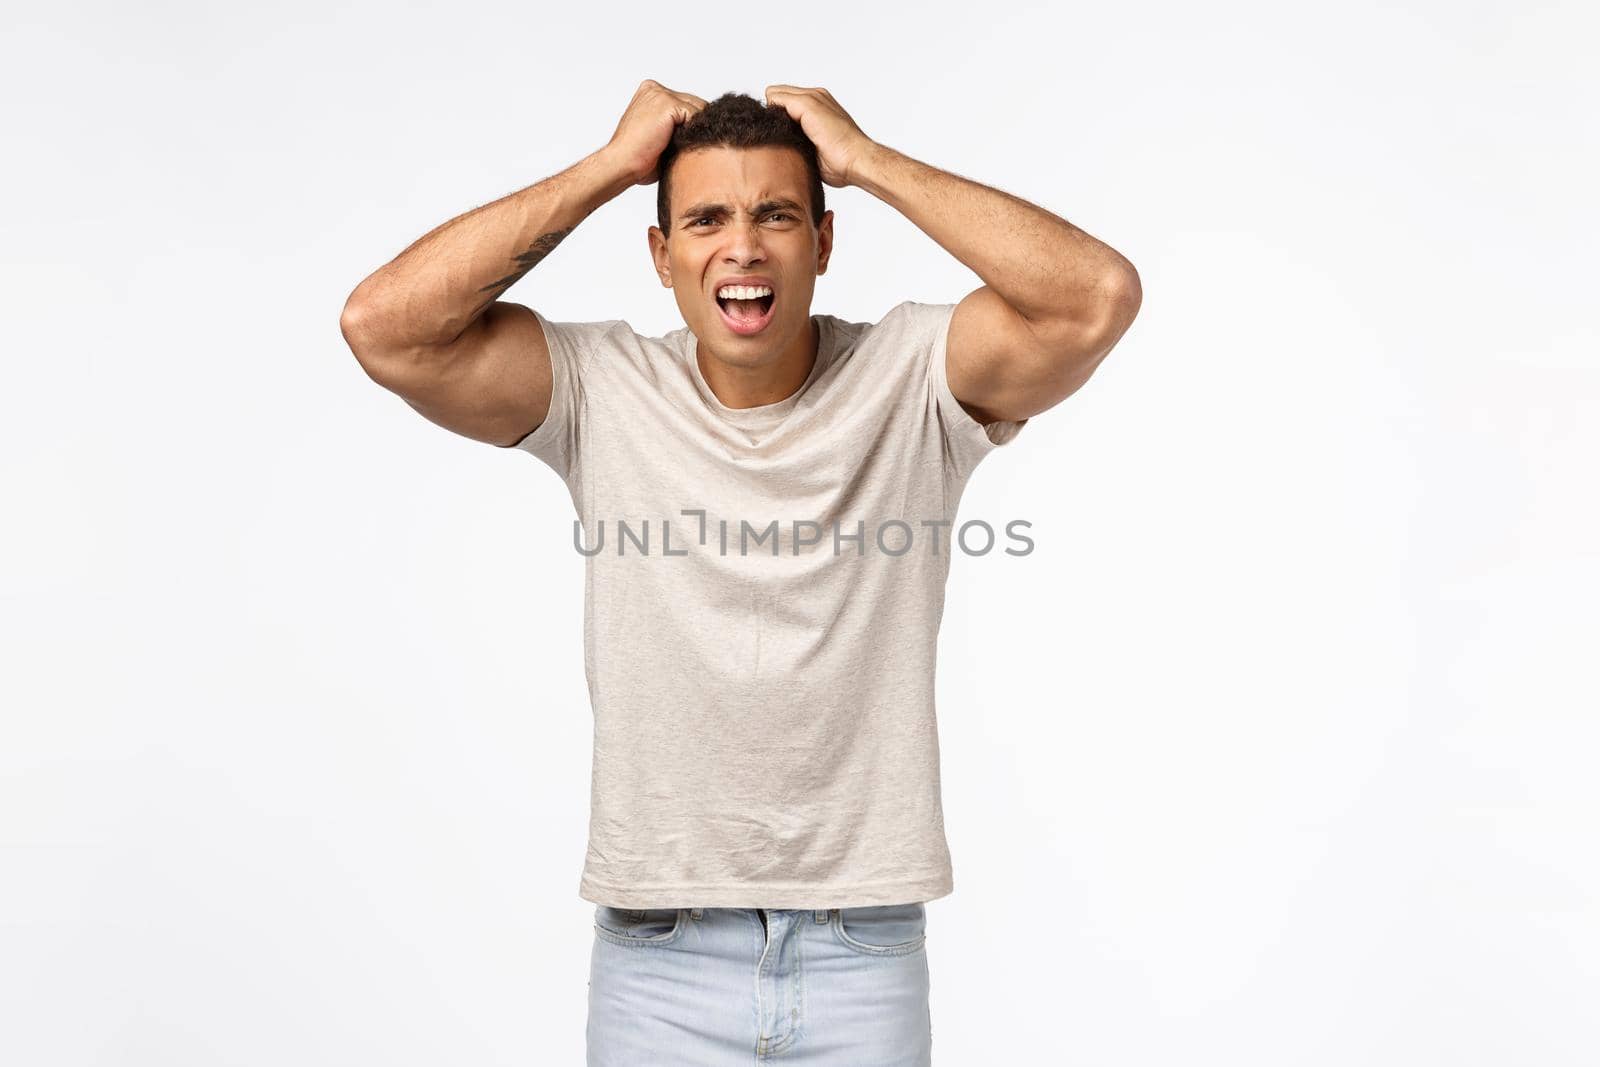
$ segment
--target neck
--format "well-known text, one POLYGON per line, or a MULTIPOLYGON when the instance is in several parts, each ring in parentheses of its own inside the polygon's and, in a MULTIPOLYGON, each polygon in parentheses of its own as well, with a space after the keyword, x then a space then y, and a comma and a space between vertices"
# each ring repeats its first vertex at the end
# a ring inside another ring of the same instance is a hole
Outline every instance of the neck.
POLYGON ((703 347, 696 336, 694 356, 707 385, 723 406, 736 409, 762 406, 780 402, 797 392, 809 377, 815 363, 820 335, 818 327, 808 315, 805 327, 775 356, 756 364, 742 365, 722 360, 703 347))

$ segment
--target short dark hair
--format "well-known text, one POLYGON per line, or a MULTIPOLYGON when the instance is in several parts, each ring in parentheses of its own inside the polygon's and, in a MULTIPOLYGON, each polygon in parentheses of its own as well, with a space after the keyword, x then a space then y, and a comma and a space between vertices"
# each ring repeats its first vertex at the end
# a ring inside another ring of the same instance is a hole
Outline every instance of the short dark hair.
POLYGON ((816 148, 799 123, 779 104, 763 104, 745 93, 726 92, 677 127, 658 161, 658 225, 666 237, 672 233, 669 198, 670 171, 681 152, 699 148, 717 147, 750 148, 773 146, 791 148, 800 154, 809 178, 812 223, 820 229, 825 209, 823 187, 816 148))

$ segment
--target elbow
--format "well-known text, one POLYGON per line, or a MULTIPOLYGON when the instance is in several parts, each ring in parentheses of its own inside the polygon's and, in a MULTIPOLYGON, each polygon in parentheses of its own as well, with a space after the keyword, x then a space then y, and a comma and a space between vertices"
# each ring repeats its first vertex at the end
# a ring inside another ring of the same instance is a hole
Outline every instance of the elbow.
POLYGON ((356 359, 366 368, 366 355, 371 349, 371 322, 370 313, 360 305, 355 303, 353 296, 345 305, 340 315, 339 326, 342 337, 356 359))
POLYGON ((372 289, 372 278, 367 278, 347 296, 342 308, 340 318, 340 329, 347 342, 353 346, 359 342, 369 342, 380 334, 384 316, 382 299, 372 289))
POLYGON ((340 322, 341 331, 347 342, 354 344, 356 339, 369 335, 376 314, 372 293, 373 279, 370 275, 352 290, 345 300, 341 311, 340 322))
POLYGON ((1065 396, 1082 385, 1116 346, 1132 324, 1142 304, 1142 288, 1138 274, 1128 263, 1124 268, 1113 272, 1102 279, 1093 310, 1084 319, 1067 349, 1068 353, 1062 372, 1069 384, 1063 387, 1065 396))
POLYGON ((1139 274, 1132 264, 1124 260, 1124 269, 1118 272, 1111 288, 1115 317, 1122 321, 1124 331, 1137 315, 1142 303, 1142 284, 1139 274))
POLYGON ((396 368, 392 347, 384 344, 380 339, 374 314, 370 308, 356 302, 351 298, 341 312, 339 326, 342 337, 357 362, 370 379, 387 388, 394 377, 396 368))
POLYGON ((1108 350, 1122 337, 1137 316, 1142 304, 1142 285, 1138 273, 1131 263, 1124 260, 1122 267, 1108 276, 1102 286, 1103 297, 1098 335, 1104 348, 1108 350))
POLYGON ((354 351, 367 329, 367 312, 354 302, 352 297, 344 306, 339 320, 340 332, 347 343, 354 351))

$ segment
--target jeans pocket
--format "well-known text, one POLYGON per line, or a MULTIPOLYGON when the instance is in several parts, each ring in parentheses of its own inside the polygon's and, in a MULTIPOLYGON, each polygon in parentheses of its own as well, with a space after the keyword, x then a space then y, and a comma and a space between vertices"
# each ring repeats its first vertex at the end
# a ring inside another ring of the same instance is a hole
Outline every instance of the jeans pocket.
POLYGON ((831 926, 837 941, 856 952, 865 955, 886 956, 904 955, 922 949, 926 939, 926 916, 924 903, 869 906, 834 909, 831 918, 831 926))
POLYGON ((656 946, 668 944, 677 939, 683 932, 687 908, 623 909, 597 904, 595 911, 594 924, 596 935, 611 943, 635 946, 656 946))

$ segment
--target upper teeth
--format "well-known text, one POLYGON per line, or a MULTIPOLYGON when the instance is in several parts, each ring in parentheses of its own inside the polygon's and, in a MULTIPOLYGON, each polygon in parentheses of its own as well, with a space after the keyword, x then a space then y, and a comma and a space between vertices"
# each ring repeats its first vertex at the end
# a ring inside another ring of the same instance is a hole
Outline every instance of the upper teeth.
POLYGON ((754 299, 759 297, 773 295, 773 290, 768 286, 748 286, 728 285, 718 290, 717 297, 727 299, 754 299))

